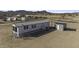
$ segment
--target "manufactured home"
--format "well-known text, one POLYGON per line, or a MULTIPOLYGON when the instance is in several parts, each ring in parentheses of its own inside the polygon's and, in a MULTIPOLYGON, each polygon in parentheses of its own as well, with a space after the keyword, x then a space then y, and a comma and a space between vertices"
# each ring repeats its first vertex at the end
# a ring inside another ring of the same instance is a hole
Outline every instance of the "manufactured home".
POLYGON ((24 33, 28 33, 27 34, 31 32, 33 32, 39 30, 45 30, 49 28, 50 27, 50 23, 49 20, 40 20, 36 21, 29 21, 21 23, 16 23, 12 25, 13 29, 13 34, 17 37, 21 37, 24 33))

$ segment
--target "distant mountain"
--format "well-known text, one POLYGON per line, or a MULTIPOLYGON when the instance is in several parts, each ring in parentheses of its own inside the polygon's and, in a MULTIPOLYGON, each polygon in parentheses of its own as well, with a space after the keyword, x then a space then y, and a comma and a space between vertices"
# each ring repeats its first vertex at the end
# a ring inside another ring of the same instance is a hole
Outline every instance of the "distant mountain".
POLYGON ((12 16, 21 15, 21 16, 28 15, 44 15, 53 14, 44 10, 42 11, 27 11, 23 10, 19 10, 17 11, 0 11, 0 19, 12 16))
POLYGON ((17 11, 0 11, 0 19, 5 19, 7 17, 19 15, 23 16, 28 15, 49 15, 56 14, 54 15, 59 14, 63 15, 61 14, 63 13, 68 14, 75 13, 79 13, 79 10, 51 10, 45 11, 47 10, 39 11, 29 11, 23 10, 19 10, 17 11))
POLYGON ((6 14, 9 16, 18 15, 16 14, 23 15, 35 15, 33 14, 37 15, 35 14, 41 14, 46 15, 47 14, 51 14, 51 13, 44 10, 42 11, 27 11, 23 10, 20 10, 16 11, 6 11, 6 14))

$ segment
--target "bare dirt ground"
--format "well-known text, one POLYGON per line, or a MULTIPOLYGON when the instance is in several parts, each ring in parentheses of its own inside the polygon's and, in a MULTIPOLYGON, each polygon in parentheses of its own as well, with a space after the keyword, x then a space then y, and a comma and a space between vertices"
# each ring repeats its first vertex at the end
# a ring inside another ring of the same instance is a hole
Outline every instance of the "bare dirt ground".
POLYGON ((5 25, 7 24, 1 25, 0 26, 0 47, 3 48, 79 48, 79 23, 68 23, 68 27, 70 28, 74 28, 77 30, 75 31, 53 31, 40 36, 41 37, 30 37, 18 38, 14 39, 12 36, 11 24, 5 25))

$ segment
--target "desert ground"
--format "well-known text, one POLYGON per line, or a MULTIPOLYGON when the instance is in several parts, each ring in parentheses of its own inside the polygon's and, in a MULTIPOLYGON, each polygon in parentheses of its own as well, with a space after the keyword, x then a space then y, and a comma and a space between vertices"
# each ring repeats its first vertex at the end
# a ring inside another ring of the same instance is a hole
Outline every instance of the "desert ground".
POLYGON ((70 30, 62 31, 58 31, 54 30, 56 31, 51 31, 41 35, 37 37, 28 37, 18 38, 14 38, 12 34, 12 29, 11 25, 13 24, 10 23, 6 23, 4 24, 0 24, 0 48, 79 48, 79 23, 67 23, 67 28, 77 29, 75 30, 77 31, 70 30))

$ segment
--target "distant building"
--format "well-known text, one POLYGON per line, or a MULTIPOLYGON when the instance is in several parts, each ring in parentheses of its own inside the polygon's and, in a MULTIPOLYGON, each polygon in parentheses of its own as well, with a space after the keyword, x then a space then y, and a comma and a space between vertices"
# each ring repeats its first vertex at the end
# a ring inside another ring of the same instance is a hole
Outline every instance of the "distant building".
POLYGON ((25 15, 25 17, 28 17, 30 15, 25 15))
POLYGON ((39 30, 45 30, 49 28, 50 26, 50 22, 47 20, 41 20, 37 21, 30 21, 21 23, 17 23, 12 25, 13 29, 13 34, 17 37, 21 37, 24 33, 28 33, 27 34, 31 32, 33 32, 39 30))
POLYGON ((21 21, 25 21, 27 19, 25 17, 21 17, 21 21))
POLYGON ((7 17, 6 20, 7 21, 11 21, 11 17, 7 17))
POLYGON ((18 19, 15 17, 7 17, 6 20, 9 21, 16 21, 18 19))
POLYGON ((17 14, 19 15, 16 15, 16 17, 20 17, 22 15, 17 14))

